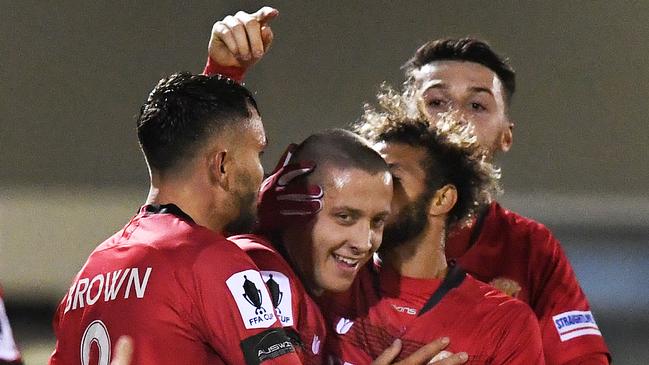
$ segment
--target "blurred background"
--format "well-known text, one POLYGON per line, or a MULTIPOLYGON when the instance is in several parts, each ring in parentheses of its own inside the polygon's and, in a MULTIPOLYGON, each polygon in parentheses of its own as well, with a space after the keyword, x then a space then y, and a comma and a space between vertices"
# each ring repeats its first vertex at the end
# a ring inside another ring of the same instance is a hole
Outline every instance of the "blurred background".
MULTIPOLYGON (((267 2, 281 11, 273 25, 275 40, 271 53, 248 75, 247 86, 256 93, 270 142, 264 163, 271 169, 285 145, 326 127, 345 127, 359 116, 363 102, 371 101, 381 81, 397 84, 403 80, 400 67, 419 45, 433 37, 474 35, 488 40, 500 52, 508 56, 517 71, 518 91, 514 98, 515 140, 513 150, 501 159, 506 193, 500 201, 507 207, 548 224, 563 243, 612 352, 616 364, 643 364, 649 361, 649 136, 649 1, 573 1, 554 0, 541 2, 416 1, 400 2, 387 1, 267 2)), ((202 71, 212 22, 238 10, 255 11, 263 3, 226 1, 54 2, 0 0, 0 279, 16 338, 28 365, 45 363, 54 342, 50 321, 56 305, 92 249, 126 222, 143 202, 148 190, 148 175, 136 141, 134 116, 157 80, 177 70, 202 71)))

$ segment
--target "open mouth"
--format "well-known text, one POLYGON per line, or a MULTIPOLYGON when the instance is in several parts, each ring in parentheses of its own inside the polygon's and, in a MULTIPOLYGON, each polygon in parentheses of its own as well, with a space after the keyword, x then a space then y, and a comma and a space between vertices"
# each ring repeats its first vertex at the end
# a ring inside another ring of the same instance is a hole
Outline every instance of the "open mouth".
POLYGON ((348 258, 334 253, 332 254, 337 263, 344 267, 345 268, 353 270, 357 268, 359 266, 359 262, 361 262, 357 259, 354 259, 348 258))

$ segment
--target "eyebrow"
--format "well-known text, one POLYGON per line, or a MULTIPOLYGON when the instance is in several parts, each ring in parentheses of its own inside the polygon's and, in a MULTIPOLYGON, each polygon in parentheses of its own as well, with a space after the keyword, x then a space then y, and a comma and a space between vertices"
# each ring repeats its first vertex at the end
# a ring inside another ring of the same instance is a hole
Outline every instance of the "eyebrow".
POLYGON ((348 211, 353 215, 359 217, 357 216, 362 216, 363 214, 362 210, 354 208, 347 206, 334 206, 332 210, 344 210, 348 211))
MULTIPOLYGON (((424 91, 424 94, 427 90, 434 89, 440 89, 445 90, 449 89, 449 86, 440 81, 440 82, 429 84, 424 91)), ((474 93, 479 93, 484 92, 489 94, 493 97, 493 93, 490 88, 478 86, 473 86, 475 87, 470 87, 469 90, 474 93)))
POLYGON ((471 87, 470 90, 475 93, 477 93, 484 92, 489 94, 493 97, 494 96, 492 91, 491 90, 491 89, 484 87, 471 87))

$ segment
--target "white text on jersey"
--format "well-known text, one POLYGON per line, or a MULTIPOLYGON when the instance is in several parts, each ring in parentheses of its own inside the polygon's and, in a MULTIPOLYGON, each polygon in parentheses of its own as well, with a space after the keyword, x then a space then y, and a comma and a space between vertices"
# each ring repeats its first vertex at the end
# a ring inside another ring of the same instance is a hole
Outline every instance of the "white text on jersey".
POLYGON ((135 297, 140 298, 144 297, 149 278, 152 270, 152 267, 147 267, 143 277, 140 277, 140 273, 138 268, 128 268, 107 273, 99 274, 91 279, 87 278, 81 278, 76 281, 69 290, 66 303, 65 313, 71 310, 95 304, 102 297, 104 302, 115 300, 118 297, 128 299, 134 290, 135 297), (124 290, 120 293, 125 281, 126 283, 124 290))

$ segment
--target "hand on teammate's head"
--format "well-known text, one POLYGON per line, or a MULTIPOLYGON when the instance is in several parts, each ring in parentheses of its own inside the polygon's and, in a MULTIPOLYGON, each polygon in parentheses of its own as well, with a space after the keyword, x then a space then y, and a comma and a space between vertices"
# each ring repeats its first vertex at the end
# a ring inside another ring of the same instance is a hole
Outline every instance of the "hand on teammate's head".
POLYGON ((304 179, 297 179, 313 172, 316 166, 313 162, 301 161, 294 163, 289 163, 296 145, 290 144, 280 159, 272 173, 262 182, 259 194, 258 203, 259 231, 263 233, 270 233, 278 231, 290 224, 294 224, 296 220, 307 219, 318 213, 322 208, 323 189, 318 185, 311 185, 304 179))

